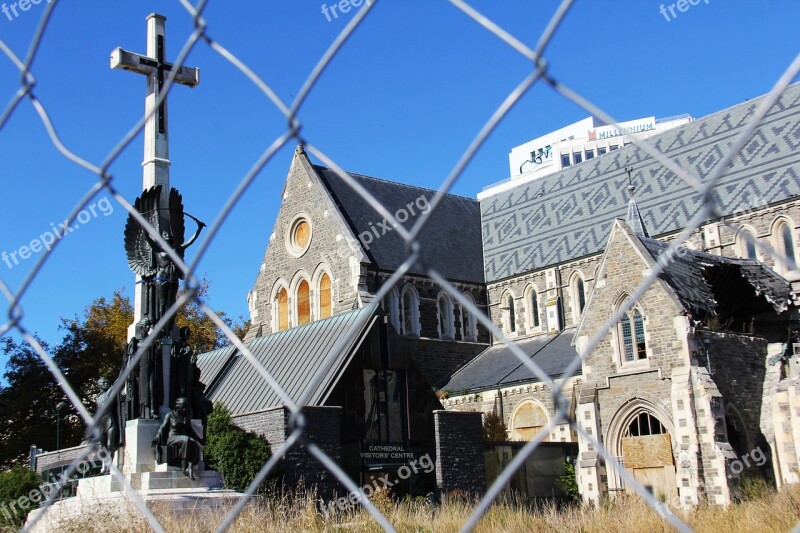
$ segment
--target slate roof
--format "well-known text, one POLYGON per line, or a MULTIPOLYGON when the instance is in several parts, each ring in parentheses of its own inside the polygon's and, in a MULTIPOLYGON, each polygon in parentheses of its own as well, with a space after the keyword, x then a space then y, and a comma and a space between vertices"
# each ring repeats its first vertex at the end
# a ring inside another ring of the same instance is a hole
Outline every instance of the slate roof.
MULTIPOLYGON (((516 356, 506 344, 497 344, 488 348, 454 374, 441 389, 453 391, 465 390, 469 391, 490 389, 500 386, 508 386, 517 382, 538 382, 539 380, 516 356)), ((550 377, 559 377, 574 358, 579 355, 572 345, 575 329, 571 328, 552 335, 544 335, 522 339, 516 342, 523 352, 531 356, 534 362, 550 377)))
MULTIPOLYGON (((701 197, 688 185, 633 144, 610 153, 486 198, 481 203, 486 282, 492 282, 599 252, 604 248, 607 236, 616 217, 624 216, 627 203, 625 166, 632 166, 637 202, 650 235, 657 236, 683 229, 701 206, 701 197)), ((721 179, 714 194, 723 215, 739 213, 800 195, 800 84, 793 84, 783 93, 721 179)), ((702 180, 712 172, 733 140, 748 124, 761 98, 757 98, 650 138, 650 143, 702 180)))
MULTIPOLYGON (((778 314, 787 309, 791 301, 791 288, 788 282, 769 267, 756 260, 723 257, 694 250, 682 249, 683 253, 674 255, 674 261, 667 266, 659 277, 668 283, 675 292, 682 304, 689 310, 701 309, 716 315, 717 304, 710 280, 715 271, 724 266, 732 267, 738 270, 738 274, 750 284, 758 295, 763 295, 778 314)), ((668 247, 669 243, 640 237, 641 242, 654 259, 658 259, 668 247)))
MULTIPOLYGON (((448 279, 478 283, 484 283, 483 250, 480 228, 480 205, 476 200, 447 193, 433 213, 429 222, 419 236, 423 260, 448 279)), ((360 239, 368 256, 380 270, 396 270, 407 257, 405 242, 395 230, 387 231, 378 224, 385 222, 372 207, 333 171, 325 167, 315 165, 314 169, 332 196, 356 237, 360 239), (376 238, 373 229, 381 236, 376 238)), ((420 204, 424 209, 437 191, 357 174, 349 174, 393 214, 405 210, 410 216, 403 225, 409 230, 418 219, 420 204), (409 203, 413 205, 414 215, 408 207, 409 203), (427 199, 415 204, 420 197, 427 199)), ((417 265, 411 268, 412 273, 425 274, 417 265)))
MULTIPOLYGON (((308 405, 322 405, 353 355, 354 347, 361 339, 374 319, 374 305, 254 339, 248 345, 249 350, 284 390, 293 401, 298 401, 306 389, 315 373, 327 362, 332 363, 322 381, 309 398, 308 405), (333 352, 336 342, 348 332, 355 333, 340 351, 333 352), (362 328, 357 333, 351 330, 360 324, 362 328)), ((217 385, 208 391, 210 401, 224 403, 233 415, 260 411, 283 404, 278 394, 268 386, 261 375, 247 359, 237 352, 233 357, 229 368, 217 385)), ((198 357, 198 365, 212 366, 208 359, 214 360, 217 356, 214 351, 198 357)))

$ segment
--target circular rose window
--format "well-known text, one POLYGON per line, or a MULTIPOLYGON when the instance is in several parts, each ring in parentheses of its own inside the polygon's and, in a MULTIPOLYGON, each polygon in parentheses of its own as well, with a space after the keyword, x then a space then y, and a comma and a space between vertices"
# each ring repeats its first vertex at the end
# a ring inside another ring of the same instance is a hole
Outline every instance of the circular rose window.
POLYGON ((287 244, 289 250, 293 255, 298 256, 304 254, 310 245, 312 229, 309 220, 304 216, 299 216, 294 219, 290 225, 288 233, 288 240, 287 244))

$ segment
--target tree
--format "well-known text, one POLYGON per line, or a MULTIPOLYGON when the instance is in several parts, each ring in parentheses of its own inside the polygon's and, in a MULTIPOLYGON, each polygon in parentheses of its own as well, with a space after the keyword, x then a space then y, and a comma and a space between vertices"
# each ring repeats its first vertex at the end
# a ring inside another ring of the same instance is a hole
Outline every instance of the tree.
MULTIPOLYGON (((196 299, 192 299, 189 303, 183 306, 176 316, 176 323, 177 327, 189 326, 191 330, 191 344, 201 353, 223 347, 230 344, 229 340, 210 318, 204 312, 196 299)), ((249 322, 240 316, 236 322, 232 320, 223 312, 216 312, 220 317, 241 340, 249 327, 249 322)), ((202 278, 197 297, 207 302, 207 298, 209 287, 207 280, 202 278)), ((183 289, 178 296, 179 299, 184 291, 183 289)))
POLYGON ((483 437, 485 442, 494 443, 507 441, 507 434, 505 425, 499 415, 494 411, 485 414, 483 422, 483 437))
MULTIPOLYGON (((36 351, 26 342, 17 342, 7 337, 0 340, 4 351, 8 358, 5 375, 7 385, 0 387, 0 468, 6 468, 18 464, 23 464, 28 457, 30 446, 35 444, 46 449, 55 449, 56 406, 58 402, 66 400, 66 396, 36 351)), ((45 342, 38 341, 47 352, 48 346, 45 342)), ((62 425, 63 435, 69 434, 69 430, 62 425)))
MULTIPOLYGON (((64 448, 78 445, 84 436, 85 423, 34 349, 25 342, 17 342, 10 338, 1 338, 0 347, 9 358, 5 374, 7 385, 0 388, 0 469, 20 463, 26 459, 31 444, 46 450, 56 450, 56 405, 63 400, 67 406, 60 414, 60 447, 64 448)), ((52 350, 44 343, 40 341, 81 401, 91 411, 98 391, 97 381, 102 375, 114 381, 119 375, 122 368, 129 327, 133 320, 133 306, 122 290, 116 290, 110 298, 100 297, 85 308, 82 316, 62 320, 61 329, 64 333, 62 341, 52 350)), ((228 340, 202 311, 195 300, 179 309, 175 322, 180 326, 189 326, 192 331, 190 342, 199 354, 226 345, 228 340)), ((248 324, 241 318, 235 322, 226 317, 224 313, 218 313, 233 330, 243 335, 248 324)), ((209 286, 204 279, 199 292, 199 298, 206 299, 209 286)))
MULTIPOLYGON (((212 413, 208 417, 206 445, 204 451, 205 460, 210 467, 222 473, 226 488, 239 491, 245 490, 272 454, 270 445, 265 437, 238 427, 232 421, 230 413, 222 403, 215 403, 212 413)), ((263 483, 259 489, 259 493, 264 491, 269 487, 268 483, 263 483)))
POLYGON ((39 487, 41 479, 37 473, 23 467, 16 467, 0 473, 0 526, 8 526, 16 530, 24 524, 27 513, 35 504, 35 502, 44 498, 39 487))

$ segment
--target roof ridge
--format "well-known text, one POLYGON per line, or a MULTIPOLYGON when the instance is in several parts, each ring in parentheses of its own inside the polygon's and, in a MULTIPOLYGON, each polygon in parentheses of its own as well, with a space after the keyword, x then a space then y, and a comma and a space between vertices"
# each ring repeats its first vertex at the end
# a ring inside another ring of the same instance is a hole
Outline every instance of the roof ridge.
MULTIPOLYGON (((436 194, 438 190, 429 188, 386 179, 348 171, 346 171, 350 176, 362 178, 404 187, 418 189, 428 191, 436 194)), ((465 199, 479 204, 480 203, 477 199, 466 196, 447 192, 446 195, 465 199)), ((320 165, 313 165, 315 169, 321 169, 337 173, 333 169, 320 165)))

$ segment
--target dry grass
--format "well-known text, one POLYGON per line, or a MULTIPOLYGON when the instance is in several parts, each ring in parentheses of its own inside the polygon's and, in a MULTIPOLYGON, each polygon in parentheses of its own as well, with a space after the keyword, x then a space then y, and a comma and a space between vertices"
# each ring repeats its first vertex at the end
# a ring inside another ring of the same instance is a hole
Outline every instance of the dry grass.
MULTIPOLYGON (((561 509, 549 506, 536 509, 516 504, 495 504, 479 522, 475 532, 590 532, 651 533, 672 531, 668 524, 636 497, 621 497, 598 508, 578 506, 561 509)), ((337 531, 378 532, 383 530, 365 510, 359 509, 325 516, 319 512, 311 497, 285 497, 278 499, 265 499, 252 502, 239 517, 232 530, 239 532, 333 532, 337 531)), ((749 531, 781 532, 790 530, 800 519, 800 485, 779 492, 769 491, 755 499, 727 507, 703 506, 679 514, 698 532, 735 533, 749 531)), ((372 498, 399 532, 457 532, 471 514, 475 503, 459 499, 452 499, 435 508, 421 501, 392 502, 385 498, 372 498)), ((212 531, 225 515, 225 508, 199 510, 180 514, 156 507, 154 511, 166 530, 172 532, 202 533, 212 531)), ((73 521, 62 531, 150 531, 145 521, 137 516, 123 526, 119 520, 106 519, 96 511, 92 516, 73 521)))

